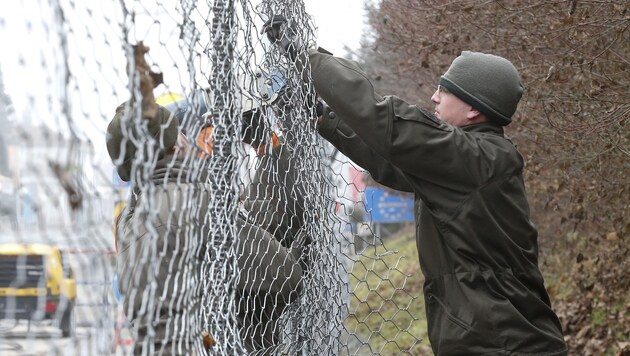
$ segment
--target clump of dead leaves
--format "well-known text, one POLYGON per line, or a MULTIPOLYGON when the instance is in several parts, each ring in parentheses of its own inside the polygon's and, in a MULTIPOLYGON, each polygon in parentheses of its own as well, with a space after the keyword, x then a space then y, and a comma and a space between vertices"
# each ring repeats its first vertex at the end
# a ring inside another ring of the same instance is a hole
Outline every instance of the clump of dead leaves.
POLYGON ((554 301, 554 308, 560 318, 567 343, 572 353, 583 355, 630 355, 630 342, 627 337, 630 333, 630 319, 628 313, 630 302, 630 276, 627 272, 630 267, 630 250, 619 236, 609 234, 595 242, 595 251, 579 253, 575 259, 571 277, 574 284, 575 291, 554 301))

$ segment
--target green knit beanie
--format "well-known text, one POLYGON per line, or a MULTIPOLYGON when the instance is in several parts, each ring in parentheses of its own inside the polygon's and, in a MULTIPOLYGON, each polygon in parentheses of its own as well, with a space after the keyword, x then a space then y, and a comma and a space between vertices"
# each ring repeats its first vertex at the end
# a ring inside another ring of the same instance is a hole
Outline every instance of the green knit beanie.
POLYGON ((467 51, 463 51, 461 55, 454 60, 448 70, 440 79, 439 83, 460 99, 485 115, 491 120, 503 126, 510 124, 523 92, 523 86, 517 70, 509 60, 495 55, 467 51))
MULTIPOLYGON (((122 163, 116 165, 118 174, 123 181, 129 181, 131 177, 132 164, 137 148, 135 144, 128 137, 129 127, 124 133, 121 125, 121 121, 126 120, 126 125, 131 125, 130 129, 135 131, 133 120, 132 118, 125 118, 125 107, 128 103, 123 103, 116 109, 116 113, 114 117, 107 128, 106 143, 109 155, 114 163, 118 163, 123 154, 122 163)), ((179 131, 177 118, 167 109, 158 105, 158 110, 155 119, 150 120, 146 119, 148 132, 157 140, 160 147, 157 155, 161 158, 176 144, 179 131)))

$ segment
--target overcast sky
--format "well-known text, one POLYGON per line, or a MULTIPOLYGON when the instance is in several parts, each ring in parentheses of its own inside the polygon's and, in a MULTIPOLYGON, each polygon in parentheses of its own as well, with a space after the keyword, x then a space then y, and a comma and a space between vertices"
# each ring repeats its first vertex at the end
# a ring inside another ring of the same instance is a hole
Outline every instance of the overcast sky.
POLYGON ((306 12, 313 16, 318 29, 318 45, 340 56, 345 54, 344 45, 354 50, 358 49, 359 42, 364 28, 364 0, 305 0, 306 12))
MULTIPOLYGON (((190 80, 185 77, 187 73, 185 51, 168 53, 169 48, 178 48, 180 29, 168 21, 177 21, 164 5, 157 9, 142 8, 148 4, 173 4, 172 0, 122 0, 144 15, 137 15, 133 24, 123 18, 119 1, 24 0, 6 2, 0 12, 0 60, 6 92, 14 103, 15 115, 11 118, 22 124, 43 124, 55 131, 68 135, 71 129, 82 141, 89 141, 94 149, 91 159, 95 167, 108 167, 112 165, 105 151, 105 129, 117 105, 128 98, 126 60, 122 50, 123 28, 128 31, 130 40, 142 40, 151 47, 150 61, 164 67, 165 73, 165 83, 154 91, 156 95, 169 91, 184 93, 183 88, 190 88, 190 80), (64 7, 63 21, 56 17, 56 6, 60 1, 64 7)), ((317 29, 317 44, 340 56, 346 55, 346 48, 357 50, 364 27, 364 0, 305 0, 306 10, 312 17, 317 29)), ((197 69, 203 71, 201 64, 197 69)))
MULTIPOLYGON (((67 134, 71 128, 82 140, 91 140, 97 157, 103 157, 105 129, 117 105, 128 97, 126 66, 126 59, 121 49, 123 19, 119 1, 74 2, 73 8, 67 8, 67 2, 63 0, 64 12, 63 28, 55 17, 55 2, 46 0, 7 1, 0 15, 0 48, 4 49, 0 59, 7 94, 11 97, 15 108, 15 119, 19 122, 43 123, 55 131, 67 134), (67 52, 62 51, 62 40, 66 41, 67 52), (71 76, 65 77, 68 69, 71 76)), ((168 91, 182 93, 191 87, 187 78, 185 51, 168 53, 169 48, 177 48, 180 31, 166 7, 147 9, 145 4, 163 4, 172 2, 123 0, 139 14, 129 36, 133 40, 143 39, 151 48, 151 61, 165 68, 165 84, 154 91, 157 96, 168 91)), ((306 11, 312 16, 317 28, 317 44, 340 56, 346 55, 345 47, 357 50, 364 27, 364 0, 305 0, 306 11)), ((125 23, 126 30, 130 30, 132 23, 125 23)), ((198 68, 202 73, 204 68, 201 64, 198 68)))
MULTIPOLYGON (((65 30, 52 26, 55 10, 50 1, 38 0, 26 0, 22 2, 9 2, 3 6, 3 10, 0 14, 0 44, 5 50, 0 57, 0 64, 3 68, 5 83, 8 93, 13 99, 18 115, 21 110, 31 110, 34 102, 41 101, 34 88, 38 88, 39 94, 45 96, 44 91, 60 89, 55 87, 59 79, 56 75, 63 72, 63 68, 50 67, 69 65, 73 76, 102 76, 112 81, 111 83, 97 82, 92 85, 95 93, 102 95, 114 92, 127 80, 124 70, 124 58, 118 53, 121 34, 119 25, 122 20, 113 2, 103 1, 89 4, 75 3, 71 14, 66 8, 65 18, 68 23, 65 30), (73 53, 73 48, 79 48, 79 62, 74 62, 74 58, 64 59, 64 54, 60 49, 60 32, 71 28, 68 46, 73 53), (82 36, 87 36, 83 43, 76 43, 82 36), (121 69, 117 72, 113 72, 111 67, 121 69), (47 69, 45 73, 37 73, 43 68, 47 69)), ((358 47, 364 26, 364 0, 305 0, 306 11, 313 16, 317 28, 317 44, 340 56, 346 55, 345 46, 355 51, 358 47)), ((148 28, 147 33, 137 33, 135 37, 142 38, 159 33, 161 43, 168 43, 178 37, 179 33, 163 34, 166 28, 159 25, 151 25, 150 21, 142 27, 148 28)), ((157 50, 154 41, 147 40, 149 46, 153 45, 152 55, 157 50)), ((169 11, 164 9, 158 12, 167 16, 169 11)), ((151 20, 148 18, 136 17, 137 21, 151 20)), ((81 92, 86 93, 85 85, 81 83, 81 92)), ((54 110, 60 109, 48 99, 54 110)), ((134 2, 138 6, 143 2, 134 2)))

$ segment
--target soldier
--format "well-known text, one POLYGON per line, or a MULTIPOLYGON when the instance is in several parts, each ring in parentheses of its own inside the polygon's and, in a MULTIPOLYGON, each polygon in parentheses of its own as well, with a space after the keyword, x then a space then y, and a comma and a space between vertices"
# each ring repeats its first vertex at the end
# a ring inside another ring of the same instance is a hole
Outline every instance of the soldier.
MULTIPOLYGON (((170 96, 178 102, 157 104, 153 111, 143 103, 144 131, 159 143, 153 152, 138 151, 130 136, 141 137, 130 116, 132 106, 130 101, 119 106, 107 130, 107 149, 123 181, 133 180, 131 197, 119 220, 117 231, 117 273, 125 312, 137 335, 134 354, 166 355, 203 353, 201 346, 200 304, 201 296, 201 264, 206 251, 201 243, 210 231, 206 221, 210 194, 204 162, 212 159, 212 127, 192 129, 188 136, 198 133, 193 141, 181 130, 192 126, 183 123, 186 116, 199 118, 204 113, 199 111, 191 115, 191 110, 176 110, 174 115, 166 106, 182 108, 189 104, 184 98, 170 96), (140 164, 134 164, 138 154, 154 158, 154 164, 149 177, 153 184, 152 189, 138 189, 145 175, 140 164), (145 112, 154 112, 152 117, 145 112)), ((304 272, 300 262, 304 238, 299 237, 301 229, 300 196, 285 194, 283 204, 256 201, 246 205, 250 210, 235 214, 238 236, 237 262, 239 274, 236 287, 238 328, 249 352, 261 352, 277 343, 279 330, 278 320, 288 304, 295 300, 302 288, 301 281, 304 272)), ((267 192, 279 189, 274 182, 282 182, 293 174, 287 162, 289 155, 276 135, 262 136, 267 130, 262 126, 258 110, 251 110, 244 114, 246 123, 241 133, 243 141, 256 149, 262 160, 282 165, 287 169, 279 169, 279 181, 270 181, 267 174, 258 171, 251 186, 267 192)))

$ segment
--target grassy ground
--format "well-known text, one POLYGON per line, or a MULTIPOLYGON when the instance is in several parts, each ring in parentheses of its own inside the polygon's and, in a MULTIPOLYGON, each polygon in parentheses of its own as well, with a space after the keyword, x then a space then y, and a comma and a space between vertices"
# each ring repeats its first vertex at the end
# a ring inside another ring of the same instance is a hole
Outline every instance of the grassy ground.
POLYGON ((369 345, 361 349, 360 355, 368 354, 395 355, 400 353, 418 355, 432 355, 428 346, 422 291, 423 277, 419 271, 418 256, 413 232, 409 231, 391 237, 385 241, 385 247, 368 247, 356 261, 350 274, 351 291, 354 295, 350 305, 350 315, 346 322, 346 328, 362 341, 367 341, 369 345))

